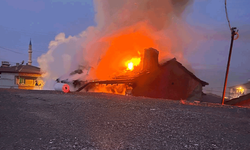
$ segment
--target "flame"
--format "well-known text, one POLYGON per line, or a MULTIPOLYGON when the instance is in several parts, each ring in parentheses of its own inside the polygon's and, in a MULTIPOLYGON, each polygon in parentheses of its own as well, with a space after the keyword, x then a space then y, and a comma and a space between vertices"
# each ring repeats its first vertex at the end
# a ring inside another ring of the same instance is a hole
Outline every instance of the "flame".
POLYGON ((100 85, 95 85, 95 87, 91 89, 89 89, 89 92, 98 92, 109 93, 121 95, 125 95, 126 94, 126 90, 128 87, 124 84, 113 85, 109 85, 99 84, 100 85))
POLYGON ((133 62, 130 62, 128 65, 127 71, 128 70, 133 70, 134 66, 133 67, 133 62))
POLYGON ((126 71, 133 70, 135 71, 135 66, 139 65, 141 60, 140 56, 137 55, 140 54, 143 56, 143 53, 144 49, 151 47, 156 47, 156 45, 152 37, 148 33, 146 29, 144 30, 139 30, 135 31, 133 27, 132 29, 134 30, 129 29, 125 29, 114 35, 108 38, 102 40, 106 41, 110 44, 108 44, 108 48, 106 52, 101 58, 100 62, 99 62, 95 72, 97 78, 103 80, 111 79, 115 76, 122 74, 126 69, 126 71))
POLYGON ((132 59, 125 62, 125 66, 127 66, 127 70, 128 70, 132 71, 134 68, 134 66, 138 66, 140 64, 141 60, 141 58, 132 58, 132 59))

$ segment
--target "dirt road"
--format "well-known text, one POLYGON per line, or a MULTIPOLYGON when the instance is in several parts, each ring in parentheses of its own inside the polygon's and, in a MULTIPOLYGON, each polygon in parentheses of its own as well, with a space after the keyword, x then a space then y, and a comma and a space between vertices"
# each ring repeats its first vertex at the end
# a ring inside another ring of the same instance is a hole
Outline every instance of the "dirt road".
POLYGON ((54 91, 30 91, 20 90, 0 89, 0 149, 25 149, 29 150, 50 149, 75 149, 79 150, 83 149, 98 149, 102 150, 109 149, 199 149, 239 149, 241 150, 250 148, 250 109, 227 106, 207 106, 203 105, 197 106, 182 104, 178 101, 145 98, 141 97, 124 96, 95 93, 74 93, 66 94, 54 91))

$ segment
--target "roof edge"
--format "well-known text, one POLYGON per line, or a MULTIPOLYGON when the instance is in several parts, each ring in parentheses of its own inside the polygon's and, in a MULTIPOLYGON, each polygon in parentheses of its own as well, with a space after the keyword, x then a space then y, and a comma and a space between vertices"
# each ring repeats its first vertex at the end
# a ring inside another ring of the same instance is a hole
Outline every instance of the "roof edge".
POLYGON ((174 59, 171 59, 162 64, 160 64, 160 67, 162 67, 170 63, 171 62, 175 62, 187 73, 192 77, 200 82, 202 85, 203 86, 209 85, 210 84, 200 79, 187 69, 186 70, 186 66, 185 68, 180 62, 178 62, 176 58, 172 58, 174 59))

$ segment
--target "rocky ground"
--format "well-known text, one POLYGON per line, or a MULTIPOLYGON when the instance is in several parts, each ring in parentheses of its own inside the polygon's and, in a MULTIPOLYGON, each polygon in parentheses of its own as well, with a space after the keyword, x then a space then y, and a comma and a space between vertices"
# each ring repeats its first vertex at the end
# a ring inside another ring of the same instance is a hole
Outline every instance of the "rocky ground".
POLYGON ((179 101, 175 101, 159 99, 153 99, 140 97, 124 96, 96 93, 72 93, 66 94, 54 91, 37 91, 0 89, 0 149, 15 149, 20 150, 25 149, 29 150, 50 149, 63 149, 68 150, 73 149, 80 150, 101 149, 99 150, 112 149, 168 149, 233 149, 246 150, 250 148, 250 108, 239 108, 230 106, 210 105, 204 103, 196 105, 190 105, 179 101))

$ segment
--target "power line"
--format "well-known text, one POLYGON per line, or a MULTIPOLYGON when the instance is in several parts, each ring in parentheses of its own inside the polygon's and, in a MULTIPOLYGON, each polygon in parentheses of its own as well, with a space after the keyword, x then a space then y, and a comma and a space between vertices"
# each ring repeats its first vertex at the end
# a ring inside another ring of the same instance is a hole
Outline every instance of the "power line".
POLYGON ((227 0, 225 0, 225 8, 226 16, 230 30, 231 30, 230 20, 229 19, 227 9, 227 0))
POLYGON ((0 46, 0 49, 13 52, 19 54, 26 55, 24 53, 18 52, 4 47, 0 46))
MULTIPOLYGON (((46 53, 46 51, 38 50, 32 48, 33 53, 34 52, 37 52, 46 53)), ((27 50, 29 49, 19 48, 21 50, 27 50)))
MULTIPOLYGON (((18 52, 14 50, 0 46, 0 51, 1 49, 3 50, 10 51, 18 54, 27 55, 21 52, 18 52)), ((37 50, 33 50, 32 48, 33 53, 34 52, 46 53, 47 52, 37 50)), ((20 49, 23 50, 25 49, 20 49)))
MULTIPOLYGON (((39 50, 41 49, 36 49, 33 47, 32 46, 32 51, 37 52, 46 53, 48 51, 39 50)), ((21 47, 17 49, 24 50, 28 50, 28 48, 23 48, 23 46, 17 45, 15 46, 19 47, 21 47)), ((46 45, 47 48, 47 44, 42 44, 45 45, 46 45)), ((36 43, 36 45, 37 45, 37 44, 36 43)), ((38 45, 38 47, 39 47, 39 46, 38 45)), ((40 47, 41 47, 41 46, 40 45, 40 47)))

